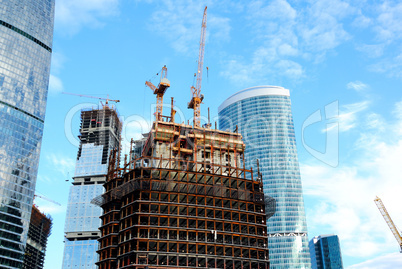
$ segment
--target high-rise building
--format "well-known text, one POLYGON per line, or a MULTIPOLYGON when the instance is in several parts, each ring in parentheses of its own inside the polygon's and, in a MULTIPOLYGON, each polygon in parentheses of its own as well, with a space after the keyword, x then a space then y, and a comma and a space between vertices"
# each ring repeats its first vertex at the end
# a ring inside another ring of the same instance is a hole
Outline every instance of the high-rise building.
POLYGON ((80 142, 77 159, 75 173, 70 191, 66 216, 65 227, 65 244, 62 268, 65 269, 73 268, 88 269, 95 269, 98 256, 96 252, 98 248, 98 244, 97 240, 100 235, 99 227, 101 223, 99 218, 102 213, 101 208, 90 203, 93 198, 103 193, 103 186, 107 172, 110 151, 120 147, 121 124, 116 110, 105 105, 102 109, 96 109, 82 110, 81 115, 80 142))
POLYGON ((317 236, 311 239, 309 243, 310 253, 312 264, 312 269, 343 269, 343 265, 342 261, 340 245, 338 235, 323 235, 317 236))
POLYGON ((25 251, 24 263, 22 269, 42 269, 44 266, 45 254, 47 243, 48 238, 51 233, 52 224, 52 220, 50 216, 47 216, 39 211, 39 209, 33 204, 30 225, 28 233, 28 237, 26 246, 25 251))
POLYGON ((219 107, 219 127, 223 130, 233 130, 238 129, 241 134, 246 145, 245 158, 247 167, 254 165, 259 160, 263 181, 265 195, 274 198, 276 202, 276 213, 267 221, 270 264, 272 269, 301 268, 311 268, 304 205, 293 121, 292 116, 289 90, 274 86, 260 86, 250 88, 237 92, 225 100, 219 107))
POLYGON ((21 268, 23 261, 25 250, 36 182, 40 150, 44 124, 51 60, 54 18, 54 0, 0 0, 0 268, 21 268))
POLYGON ((111 159, 104 194, 94 199, 94 203, 100 205, 103 209, 99 255, 99 269, 120 268, 186 268, 269 269, 267 244, 266 221, 268 217, 265 213, 263 186, 260 177, 254 177, 251 169, 245 169, 243 165, 244 144, 240 134, 164 121, 156 121, 153 126, 145 142, 135 143, 138 148, 132 148, 129 158, 124 160, 122 167, 116 151, 111 159))

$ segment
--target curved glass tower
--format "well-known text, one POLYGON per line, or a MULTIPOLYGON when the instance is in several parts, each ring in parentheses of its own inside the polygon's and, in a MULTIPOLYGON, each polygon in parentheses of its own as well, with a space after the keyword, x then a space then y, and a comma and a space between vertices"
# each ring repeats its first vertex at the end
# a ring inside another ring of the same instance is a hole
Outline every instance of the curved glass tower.
POLYGON ((54 0, 0 0, 0 268, 18 268, 22 266, 33 201, 45 115, 50 69, 54 19, 54 0))
POLYGON ((236 93, 224 101, 219 108, 219 126, 221 130, 235 130, 237 125, 246 145, 245 158, 247 167, 255 166, 256 160, 259 160, 264 186, 264 193, 276 200, 276 212, 267 222, 269 239, 268 244, 271 269, 300 268, 311 268, 305 215, 301 181, 298 161, 289 90, 274 86, 260 86, 246 89, 236 93))

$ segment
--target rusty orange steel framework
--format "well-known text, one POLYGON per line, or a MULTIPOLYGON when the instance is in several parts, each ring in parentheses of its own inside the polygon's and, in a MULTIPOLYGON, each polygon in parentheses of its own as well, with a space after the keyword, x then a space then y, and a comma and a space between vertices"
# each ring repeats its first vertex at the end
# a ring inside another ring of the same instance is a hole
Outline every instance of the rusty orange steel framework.
POLYGON ((193 109, 194 111, 193 121, 194 127, 200 127, 200 106, 202 102, 204 97, 201 93, 202 78, 203 64, 204 59, 205 41, 207 21, 207 7, 205 7, 203 17, 201 29, 200 45, 199 50, 198 66, 196 76, 197 77, 196 82, 196 87, 193 86, 191 87, 192 97, 191 101, 188 104, 188 108, 193 109))
POLYGON ((118 152, 112 152, 110 160, 105 193, 92 201, 103 208, 99 256, 98 269, 131 268, 160 268, 218 268, 269 269, 266 220, 273 212, 266 217, 262 179, 253 177, 253 170, 244 168, 244 153, 245 145, 240 134, 170 122, 156 121, 143 145, 142 156, 135 158, 133 147, 121 168, 118 152))

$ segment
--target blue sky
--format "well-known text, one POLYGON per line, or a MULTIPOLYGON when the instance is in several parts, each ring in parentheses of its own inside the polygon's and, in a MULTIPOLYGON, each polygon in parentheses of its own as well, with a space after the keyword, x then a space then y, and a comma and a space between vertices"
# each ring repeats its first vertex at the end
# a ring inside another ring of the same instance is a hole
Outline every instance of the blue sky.
POLYGON ((336 233, 340 238, 345 268, 353 269, 374 268, 398 268, 402 262, 397 243, 381 216, 373 201, 376 195, 380 196, 396 224, 402 225, 400 190, 402 186, 402 96, 401 92, 402 68, 402 4, 397 1, 340 0, 296 1, 275 0, 269 1, 207 1, 57 0, 51 76, 37 187, 38 193, 63 204, 59 206, 40 199, 34 200, 40 209, 52 215, 54 220, 53 231, 49 241, 45 265, 47 269, 60 268, 63 254, 63 233, 68 194, 76 158, 80 108, 99 105, 96 100, 61 94, 62 91, 120 99, 118 110, 124 122, 123 145, 146 130, 152 118, 151 111, 155 100, 151 90, 144 85, 145 81, 152 78, 154 83, 158 83, 157 72, 166 64, 171 87, 165 96, 165 102, 169 102, 172 95, 183 121, 189 119, 192 111, 186 109, 187 102, 191 100, 190 88, 193 84, 197 63, 200 30, 203 8, 208 5, 207 39, 204 66, 208 66, 208 74, 204 68, 202 92, 205 96, 202 114, 206 115, 207 107, 211 107, 211 117, 216 119, 218 105, 230 95, 244 88, 260 85, 278 85, 290 90, 302 177, 309 238, 321 234, 336 233))

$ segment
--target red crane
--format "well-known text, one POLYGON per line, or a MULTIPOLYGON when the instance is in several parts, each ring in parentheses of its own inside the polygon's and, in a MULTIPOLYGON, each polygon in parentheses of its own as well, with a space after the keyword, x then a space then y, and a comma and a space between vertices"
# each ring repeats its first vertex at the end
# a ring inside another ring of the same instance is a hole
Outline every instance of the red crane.
POLYGON ((196 82, 196 87, 193 86, 191 87, 192 97, 191 101, 188 104, 188 108, 194 110, 193 125, 195 127, 200 127, 200 105, 204 97, 201 93, 202 75, 203 63, 204 57, 205 41, 207 21, 207 7, 205 7, 202 22, 201 31, 200 44, 199 51, 198 66, 196 77, 197 77, 196 82))

